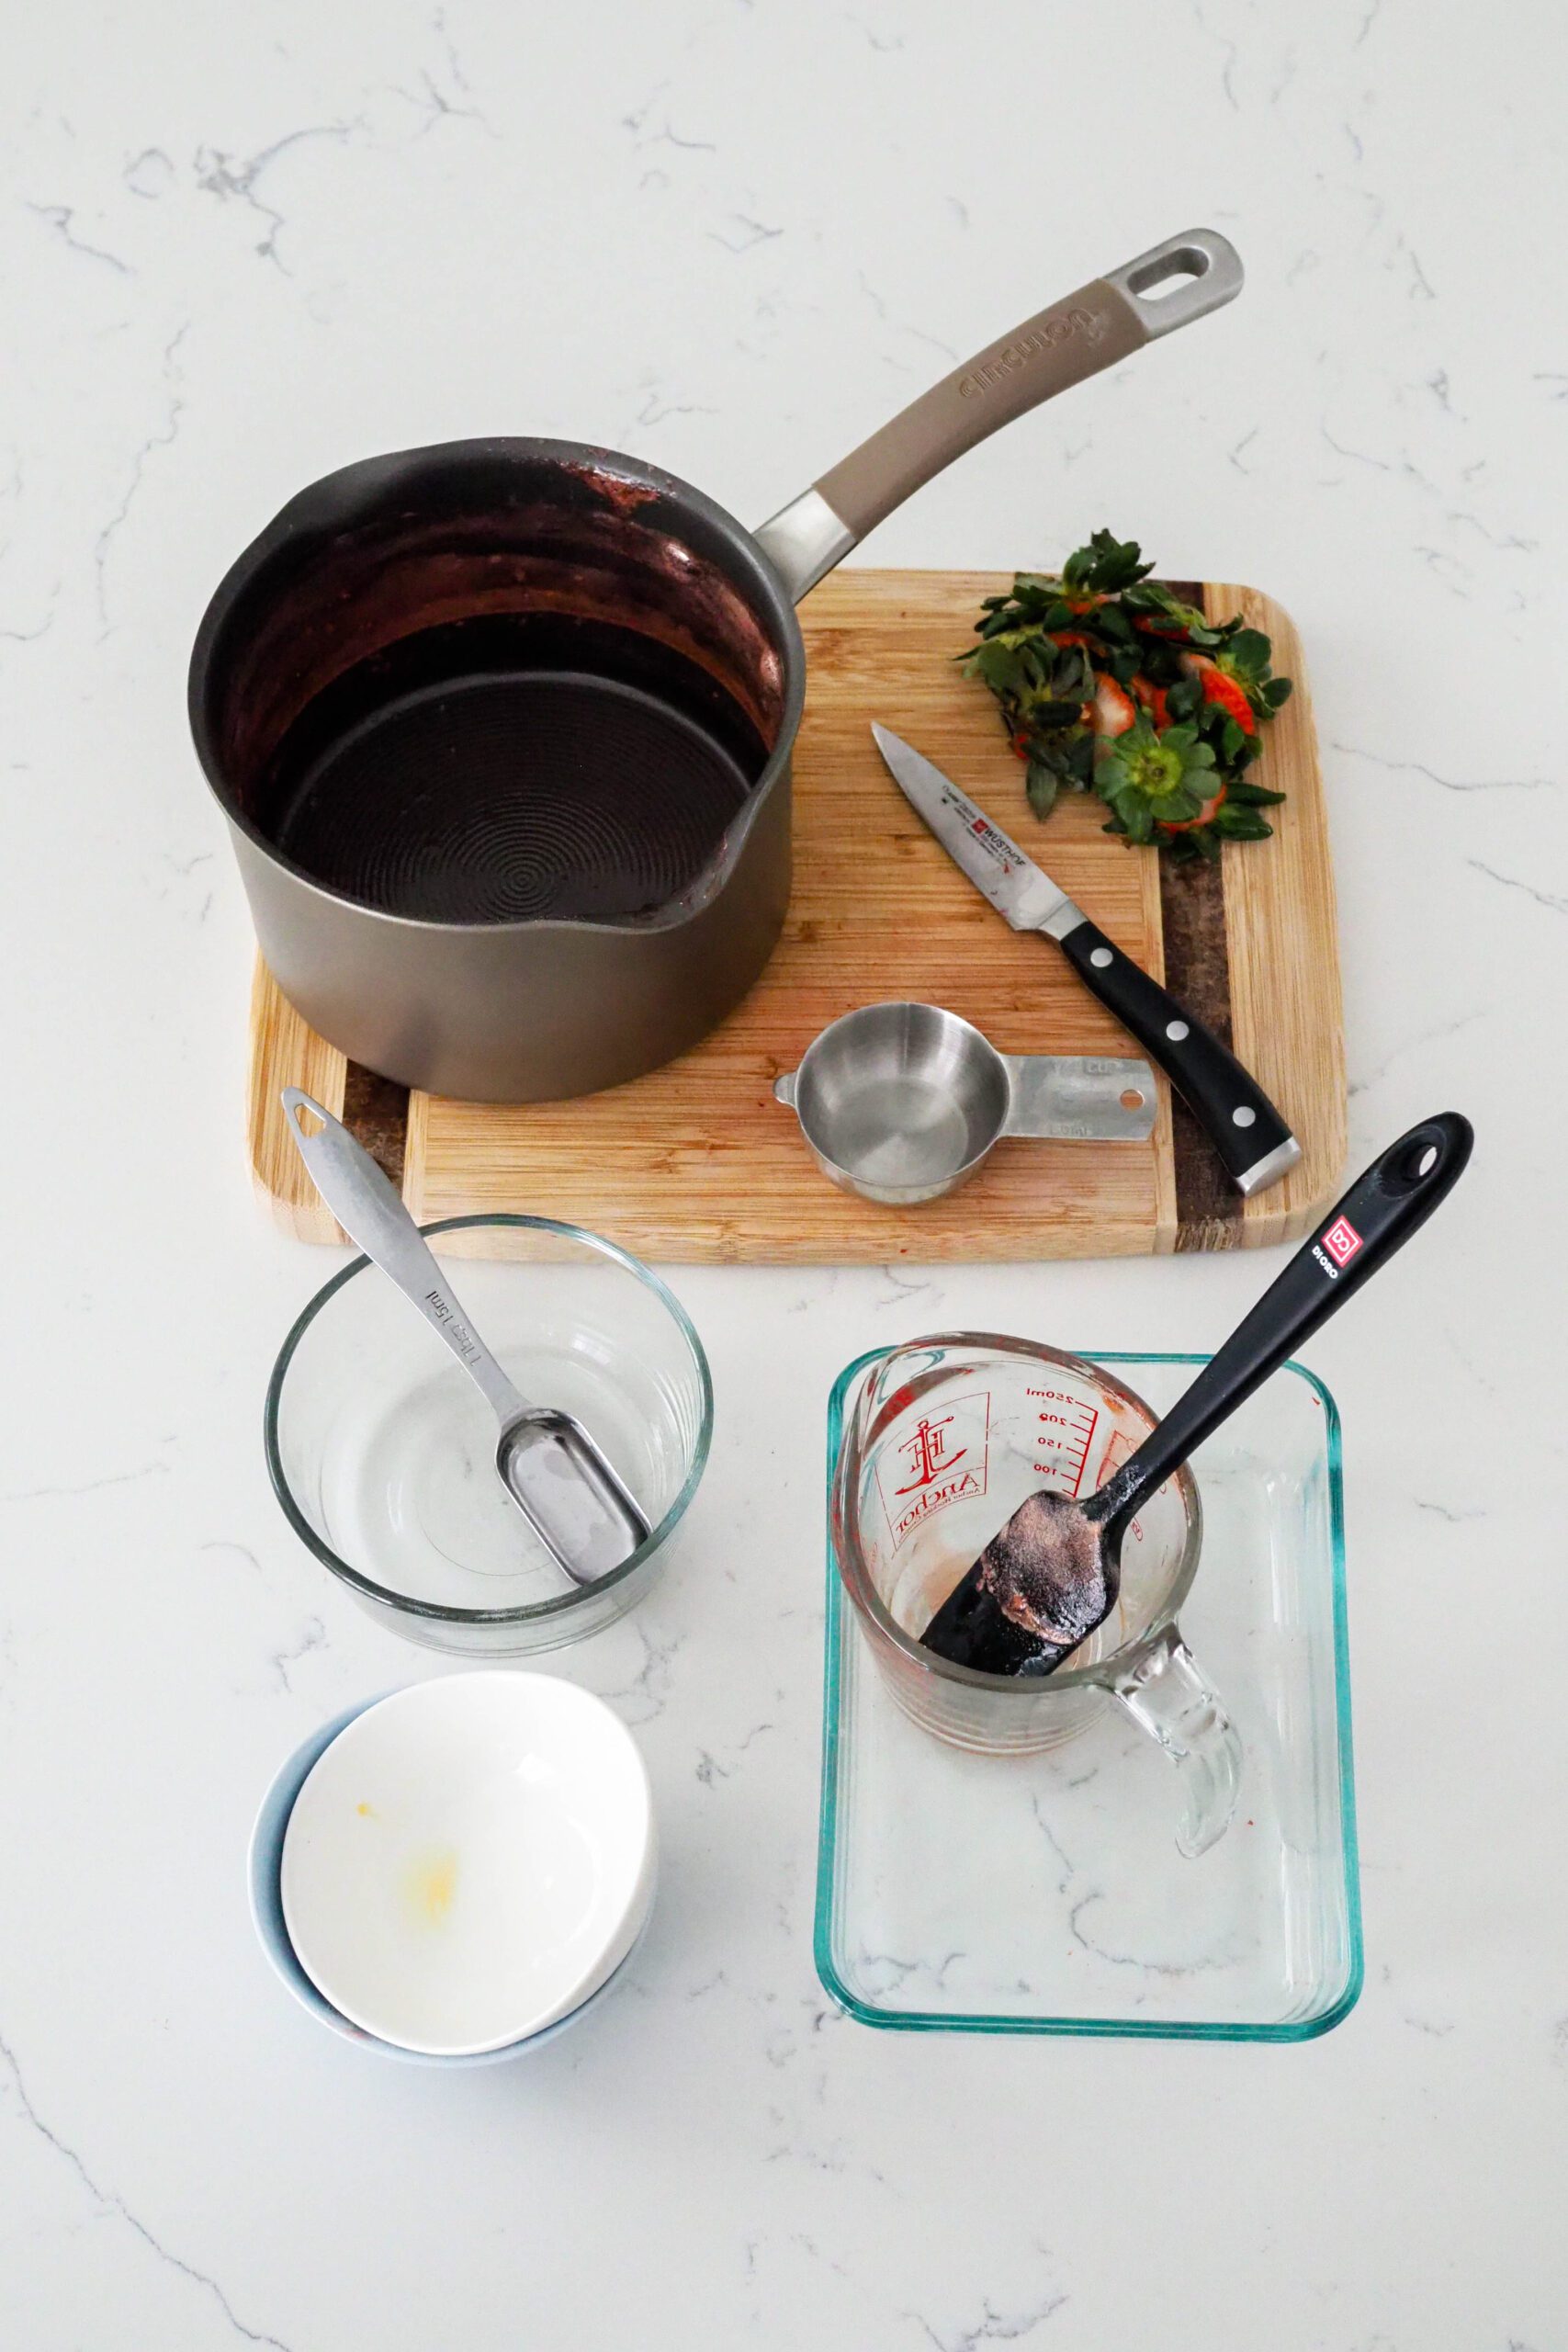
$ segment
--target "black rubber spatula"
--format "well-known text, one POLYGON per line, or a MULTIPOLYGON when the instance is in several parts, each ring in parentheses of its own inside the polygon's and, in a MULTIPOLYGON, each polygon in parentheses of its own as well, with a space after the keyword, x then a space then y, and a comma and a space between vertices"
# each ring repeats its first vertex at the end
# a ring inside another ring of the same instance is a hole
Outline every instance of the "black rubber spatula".
POLYGON ((1462 1115, 1450 1112, 1425 1121, 1394 1143, 1361 1175, 1156 1428, 1099 1490, 1083 1501, 1042 1489, 1022 1503, 935 1613, 921 1636, 926 1646, 953 1662, 997 1675, 1042 1677, 1050 1674, 1109 1614, 1119 1594, 1122 1537, 1137 1511, 1199 1444, 1395 1252, 1447 1195, 1469 1160, 1472 1129, 1462 1115))

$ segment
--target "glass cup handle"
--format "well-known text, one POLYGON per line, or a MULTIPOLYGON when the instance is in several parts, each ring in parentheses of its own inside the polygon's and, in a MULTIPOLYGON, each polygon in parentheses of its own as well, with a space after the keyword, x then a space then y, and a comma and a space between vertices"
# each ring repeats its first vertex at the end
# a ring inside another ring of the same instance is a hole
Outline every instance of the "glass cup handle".
POLYGON ((1155 1739, 1179 1770, 1186 1807, 1176 1838, 1179 1850, 1191 1859, 1202 1854, 1224 1833, 1234 1813, 1240 1782, 1242 1752, 1239 1737, 1219 1696, 1201 1671, 1175 1626, 1167 1627, 1111 1685, 1114 1696, 1141 1728, 1155 1739))

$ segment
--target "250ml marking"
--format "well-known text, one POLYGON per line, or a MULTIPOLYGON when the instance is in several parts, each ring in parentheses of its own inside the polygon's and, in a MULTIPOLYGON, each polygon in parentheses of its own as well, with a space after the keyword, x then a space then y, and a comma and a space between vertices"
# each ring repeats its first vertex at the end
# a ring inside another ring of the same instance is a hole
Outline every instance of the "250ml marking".
POLYGON ((1026 1393, 1041 1406, 1036 1417, 1042 1431, 1036 1442, 1038 1453, 1045 1457, 1033 1463, 1035 1472, 1075 1499, 1080 1492, 1094 1432, 1100 1418, 1099 1408, 1078 1395, 1055 1389, 1030 1387, 1026 1393))

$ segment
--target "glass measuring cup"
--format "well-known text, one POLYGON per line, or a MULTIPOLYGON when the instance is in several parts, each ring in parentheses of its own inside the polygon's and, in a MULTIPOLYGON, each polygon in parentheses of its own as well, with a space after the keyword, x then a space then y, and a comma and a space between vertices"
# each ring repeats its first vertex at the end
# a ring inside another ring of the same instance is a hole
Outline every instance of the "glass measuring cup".
POLYGON ((1185 1807, 1177 1842, 1187 1855, 1201 1854, 1227 1827, 1239 1787, 1241 1747, 1223 1702, 1182 1641, 1176 1619, 1198 1567, 1202 1512, 1190 1469, 1179 1469, 1130 1525, 1122 1548, 1121 1592, 1111 1614, 1055 1673, 1044 1679, 1001 1678, 954 1665, 924 1648, 919 1634, 1017 1505, 1043 1486, 1087 1497, 1148 1435, 1156 1415, 1103 1368, 1037 1343, 1004 1336, 960 1332, 932 1336, 893 1350, 868 1367, 850 1404, 831 1493, 834 1556, 863 1635, 896 1702, 919 1726, 953 1746, 1001 1758, 1044 1752, 1080 1734, 1114 1701, 1154 1739, 1179 1770, 1185 1807))

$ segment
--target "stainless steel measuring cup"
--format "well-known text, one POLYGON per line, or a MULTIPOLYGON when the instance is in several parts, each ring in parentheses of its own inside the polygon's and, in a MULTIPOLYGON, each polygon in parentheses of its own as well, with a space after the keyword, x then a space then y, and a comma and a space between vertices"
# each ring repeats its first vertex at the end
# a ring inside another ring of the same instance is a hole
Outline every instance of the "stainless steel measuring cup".
POLYGON ((1137 1058, 1003 1055, 972 1024, 945 1009, 918 1002, 890 1001, 863 1007, 835 1021, 811 1043, 796 1069, 775 1080, 774 1097, 795 1113, 806 1140, 823 1173, 841 1188, 886 1205, 912 1204, 940 1196, 970 1177, 1002 1136, 1135 1142, 1147 1139, 1156 1113, 1154 1074, 1148 1063, 1137 1058))

